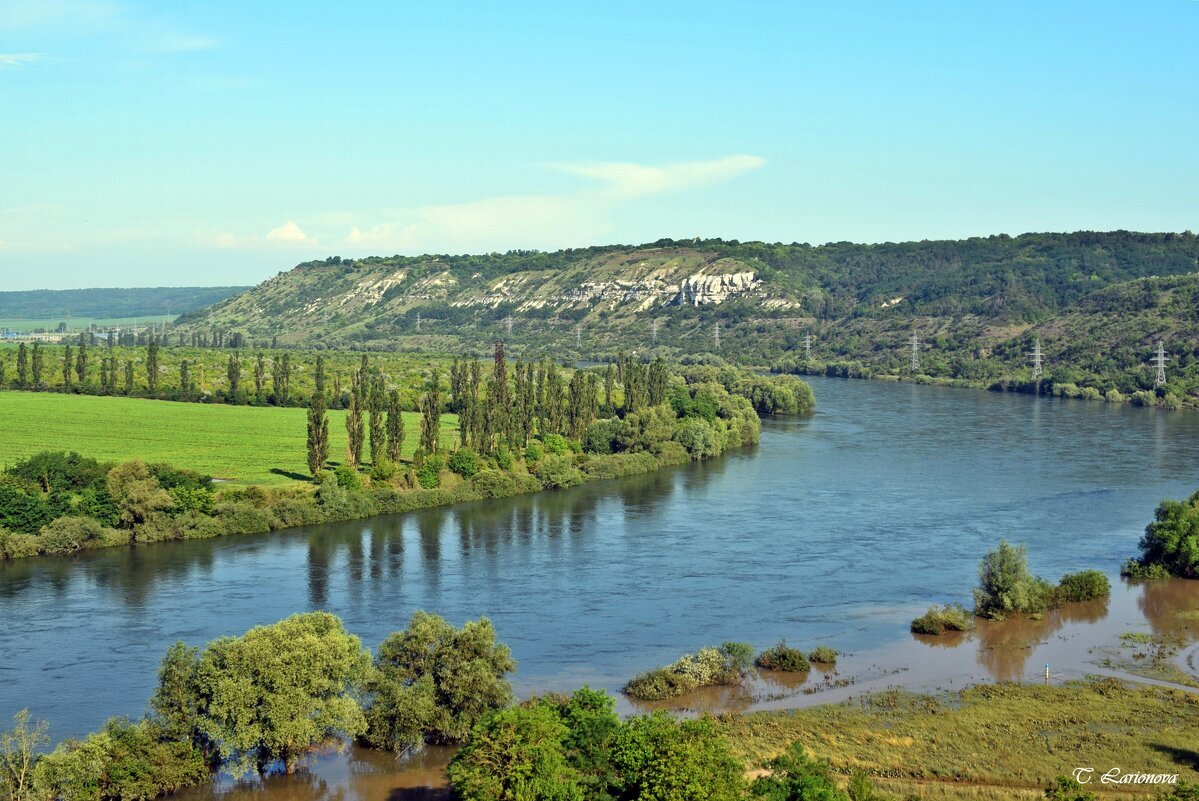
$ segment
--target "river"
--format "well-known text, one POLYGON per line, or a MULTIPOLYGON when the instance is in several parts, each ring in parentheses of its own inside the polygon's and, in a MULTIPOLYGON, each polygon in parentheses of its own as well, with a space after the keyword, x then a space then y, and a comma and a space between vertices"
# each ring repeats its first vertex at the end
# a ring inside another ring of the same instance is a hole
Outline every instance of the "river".
MULTIPOLYGON (((616 689, 633 674, 706 644, 739 639, 763 648, 783 639, 807 647, 820 643, 875 660, 881 649, 933 653, 906 633, 909 620, 932 602, 968 601, 979 558, 1002 537, 1028 544, 1033 571, 1048 577, 1095 566, 1115 577, 1161 498, 1186 496, 1199 487, 1199 414, 904 384, 812 378, 820 409, 812 418, 765 420, 761 444, 710 462, 567 490, 398 516, 235 538, 162 544, 0 564, 0 720, 27 706, 59 739, 93 730, 109 715, 143 713, 161 654, 174 639, 196 644, 305 610, 328 609, 373 647, 419 608, 438 612, 454 623, 487 614, 520 664, 514 682, 519 694, 589 685, 616 689)), ((1145 623, 1143 590, 1118 584, 1109 609, 1075 616, 1084 623, 1115 617, 1123 627, 1145 623)), ((970 657, 984 678, 1014 671, 970 657)), ((863 683, 872 680, 864 660, 858 667, 863 683)))

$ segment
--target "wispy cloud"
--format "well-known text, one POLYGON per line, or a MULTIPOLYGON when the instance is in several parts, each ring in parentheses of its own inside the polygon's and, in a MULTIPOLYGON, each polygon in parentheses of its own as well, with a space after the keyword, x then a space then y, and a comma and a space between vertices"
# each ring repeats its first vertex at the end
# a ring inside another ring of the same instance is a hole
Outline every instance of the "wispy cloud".
POLYGON ((320 246, 319 240, 306 234, 300 226, 293 221, 288 221, 264 234, 237 234, 227 231, 220 231, 201 238, 203 242, 224 249, 249 250, 268 247, 283 248, 311 248, 320 246))
POLYGON ((170 32, 158 36, 151 41, 150 48, 155 51, 166 53, 183 53, 210 50, 222 47, 224 43, 223 39, 210 36, 170 32))
POLYGON ((409 219, 352 226, 343 243, 359 251, 410 252, 424 250, 467 252, 576 244, 602 236, 610 230, 612 215, 619 207, 652 196, 686 191, 728 180, 763 166, 766 159, 750 155, 733 155, 716 159, 657 166, 620 162, 563 163, 547 165, 550 169, 582 177, 602 185, 562 194, 502 196, 455 204, 427 206, 405 215, 409 219))
POLYGON ((678 163, 660 167, 621 162, 562 163, 549 165, 552 169, 598 181, 607 185, 606 189, 615 196, 628 198, 663 193, 681 191, 733 178, 765 165, 765 159, 757 156, 739 154, 712 160, 678 163))
POLYGON ((31 63, 43 60, 45 58, 44 54, 38 53, 14 53, 12 54, 0 53, 0 69, 5 69, 19 67, 31 63))

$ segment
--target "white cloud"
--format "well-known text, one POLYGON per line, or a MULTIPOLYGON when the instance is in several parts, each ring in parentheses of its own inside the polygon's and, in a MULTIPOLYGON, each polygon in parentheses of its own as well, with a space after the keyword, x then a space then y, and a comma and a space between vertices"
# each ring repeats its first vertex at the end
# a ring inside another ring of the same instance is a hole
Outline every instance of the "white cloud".
POLYGON ((409 220, 351 227, 343 243, 362 252, 474 252, 532 247, 550 248, 577 245, 601 237, 610 230, 613 210, 638 198, 683 191, 733 178, 764 165, 766 160, 756 156, 734 155, 718 159, 661 166, 604 162, 548 165, 553 169, 600 182, 606 186, 557 195, 502 196, 469 202, 423 207, 407 215, 409 220))
POLYGON ((310 240, 300 227, 295 222, 289 221, 282 225, 269 231, 265 237, 267 241, 292 242, 306 242, 310 240))
POLYGON ((685 190, 733 178, 765 165, 765 158, 749 155, 731 155, 723 158, 705 161, 685 162, 659 167, 630 163, 608 162, 552 164, 551 168, 567 173, 595 180, 607 184, 607 191, 615 196, 627 198, 685 190))
POLYGON ((39 53, 18 53, 10 54, 0 53, 0 69, 12 68, 39 61, 44 60, 44 55, 39 53))

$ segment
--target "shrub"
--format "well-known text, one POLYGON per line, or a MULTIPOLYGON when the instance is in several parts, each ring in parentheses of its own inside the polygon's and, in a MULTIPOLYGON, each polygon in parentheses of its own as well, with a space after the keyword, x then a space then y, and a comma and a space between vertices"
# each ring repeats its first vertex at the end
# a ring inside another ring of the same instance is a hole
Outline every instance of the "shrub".
POLYGON ((658 460, 652 454, 641 452, 639 453, 625 453, 594 456, 583 463, 581 468, 591 479, 610 479, 649 472, 655 469, 659 466, 658 460))
POLYGON ((1076 573, 1064 575, 1054 593, 1054 600, 1056 604, 1071 602, 1085 601, 1109 597, 1111 588, 1109 580, 1105 574, 1097 570, 1088 570, 1076 573))
POLYGON ((517 485, 515 479, 508 473, 496 470, 483 470, 474 475, 471 481, 471 486, 475 488, 483 498, 495 498, 508 497, 517 493, 517 485))
POLYGON ((1051 784, 1046 787, 1043 797, 1049 801, 1096 801, 1096 795, 1084 789, 1083 785, 1072 778, 1064 776, 1057 776, 1051 784))
POLYGON ((573 465, 573 461, 569 456, 559 455, 545 457, 537 463, 533 471, 535 476, 539 479, 546 488, 565 488, 579 485, 584 482, 583 473, 573 465))
POLYGON ((372 481, 381 483, 389 481, 398 473, 398 466, 385 455, 381 454, 373 463, 369 474, 372 481))
POLYGON ((524 458, 526 462, 533 463, 538 461, 545 455, 545 448, 540 442, 532 441, 526 447, 524 453, 524 458))
MULTIPOLYGON (((750 798, 761 798, 770 801, 798 801, 802 799, 817 799, 821 801, 849 801, 849 797, 839 789, 833 778, 828 764, 808 757, 802 745, 796 742, 783 754, 765 763, 768 774, 755 779, 750 789, 750 798)), ((859 780, 858 792, 864 791, 859 780)))
POLYGON ((41 547, 46 554, 62 554, 71 553, 87 547, 94 547, 103 543, 103 529, 97 521, 86 517, 61 517, 42 528, 39 538, 41 547))
POLYGON ((974 590, 975 612, 980 616, 1001 620, 1011 614, 1037 614, 1043 612, 1049 607, 1053 588, 1042 579, 1034 577, 1029 571, 1027 561, 1027 549, 1023 546, 1014 546, 1003 540, 995 551, 989 552, 982 561, 979 568, 980 586, 974 590))
POLYGON ((482 721, 472 734, 470 740, 454 757, 446 771, 455 797, 467 801, 498 801, 502 799, 545 799, 549 801, 580 801, 583 797, 579 772, 568 764, 564 743, 571 732, 548 706, 532 705, 494 712, 482 721))
POLYGON ((934 605, 930 607, 924 615, 913 620, 911 624, 911 632, 919 634, 940 635, 947 631, 970 631, 974 626, 973 616, 962 605, 955 603, 946 605, 940 608, 934 605))
POLYGON ((0 529, 0 558, 7 559, 14 559, 25 558, 38 555, 39 551, 39 541, 38 536, 11 532, 0 529))
POLYGON ((689 417, 683 420, 674 438, 686 449, 692 460, 699 460, 716 456, 721 452, 723 443, 718 440, 717 433, 714 427, 708 420, 698 417, 689 417))
POLYGON ((743 643, 725 643, 719 648, 708 647, 682 657, 671 665, 640 674, 625 685, 624 692, 632 697, 644 700, 658 700, 677 696, 699 687, 739 683, 743 679, 750 666, 751 647, 743 643))
POLYGON ((827 646, 817 646, 809 655, 810 662, 814 663, 830 665, 835 665, 838 655, 837 651, 827 646))
POLYGON ((228 534, 242 534, 265 533, 270 531, 274 528, 275 520, 269 511, 244 502, 224 502, 217 505, 215 514, 228 534))
POLYGON ((693 677, 677 673, 669 668, 657 668, 636 676, 625 685, 623 692, 631 697, 643 700, 662 700, 676 697, 699 688, 693 677))
POLYGON ((512 468, 514 461, 512 453, 506 448, 500 446, 495 455, 495 461, 497 466, 503 470, 508 470, 512 468))
POLYGON ((1125 403, 1126 397, 1117 389, 1113 387, 1106 390, 1103 396, 1105 401, 1111 403, 1125 403))
POLYGON ((35 485, 43 492, 68 492, 82 489, 105 477, 106 470, 97 460, 81 456, 77 453, 43 451, 18 462, 7 469, 5 473, 22 479, 35 485))
POLYGON ((690 457, 687 451, 680 443, 673 441, 666 441, 658 444, 654 450, 659 465, 664 466, 685 464, 690 461, 690 457))
POLYGON ((583 437, 582 444, 583 450, 588 453, 603 455, 612 454, 617 437, 620 430, 620 421, 613 419, 598 420, 588 427, 583 437))
POLYGON ((361 480, 356 470, 348 465, 343 464, 337 466, 333 472, 334 477, 337 484, 340 488, 347 490, 354 490, 361 489, 362 485, 361 480))
POLYGON ((781 641, 777 645, 760 653, 754 663, 763 670, 798 672, 805 672, 810 670, 809 659, 798 649, 787 646, 785 641, 781 641))
POLYGON ((558 434, 548 434, 543 437, 543 442, 546 452, 556 455, 561 455, 566 453, 569 449, 569 442, 566 437, 558 434))
POLYGON ((423 489, 433 489, 439 487, 441 480, 440 475, 443 465, 443 461, 441 456, 437 454, 431 454, 424 458, 416 472, 418 482, 423 489))
POLYGON ((450 471, 468 479, 473 477, 480 470, 479 458, 476 452, 467 448, 463 448, 454 452, 448 459, 447 466, 450 471))

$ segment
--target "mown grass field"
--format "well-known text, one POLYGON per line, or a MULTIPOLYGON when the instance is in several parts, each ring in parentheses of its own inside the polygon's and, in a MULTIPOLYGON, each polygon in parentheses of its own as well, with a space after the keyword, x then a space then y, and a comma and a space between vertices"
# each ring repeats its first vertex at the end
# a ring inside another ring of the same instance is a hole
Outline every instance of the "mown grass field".
MULTIPOLYGON (((282 485, 308 475, 306 460, 306 410, 299 408, 251 407, 47 393, 0 391, 0 467, 42 450, 71 450, 102 460, 142 459, 148 462, 164 462, 243 484, 282 485)), ((343 461, 346 451, 345 411, 330 410, 330 460, 343 461)), ((409 458, 417 446, 419 419, 417 413, 405 413, 404 455, 409 458)), ((452 415, 442 415, 443 438, 457 429, 457 418, 452 415)))
POLYGON ((910 793, 926 799, 1042 799, 1045 786, 1057 775, 1068 775, 1077 767, 1094 767, 1097 778, 1087 787, 1103 799, 1152 798, 1155 788, 1100 786, 1097 777, 1113 767, 1125 772, 1178 774, 1181 781, 1199 782, 1199 695, 1154 687, 1128 688, 1108 679, 1056 688, 1034 685, 983 685, 940 699, 892 691, 838 704, 784 712, 753 714, 722 719, 738 755, 754 764, 782 752, 791 742, 801 741, 809 753, 828 761, 839 774, 864 769, 883 790, 901 797, 910 793))

